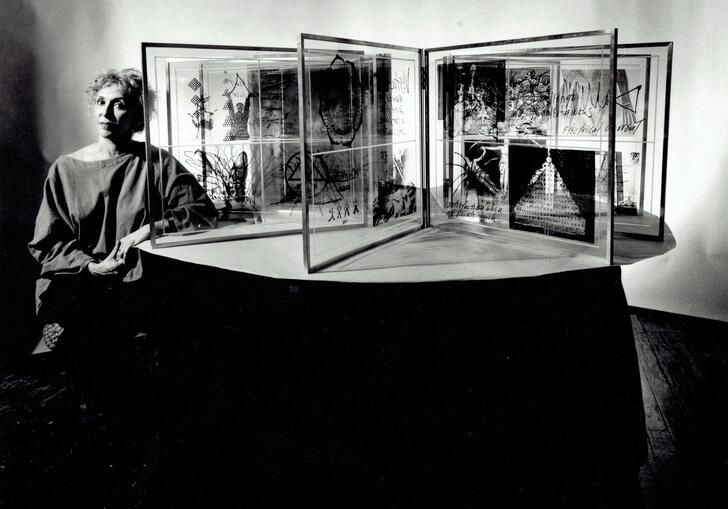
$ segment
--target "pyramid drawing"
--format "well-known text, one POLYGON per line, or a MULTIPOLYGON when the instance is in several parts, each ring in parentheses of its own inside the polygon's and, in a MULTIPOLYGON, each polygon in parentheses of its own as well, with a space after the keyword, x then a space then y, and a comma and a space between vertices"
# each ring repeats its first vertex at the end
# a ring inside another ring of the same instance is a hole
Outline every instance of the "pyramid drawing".
POLYGON ((515 221, 520 224, 537 227, 556 232, 574 235, 584 235, 586 230, 586 221, 549 156, 530 181, 525 192, 515 206, 514 211, 515 221))

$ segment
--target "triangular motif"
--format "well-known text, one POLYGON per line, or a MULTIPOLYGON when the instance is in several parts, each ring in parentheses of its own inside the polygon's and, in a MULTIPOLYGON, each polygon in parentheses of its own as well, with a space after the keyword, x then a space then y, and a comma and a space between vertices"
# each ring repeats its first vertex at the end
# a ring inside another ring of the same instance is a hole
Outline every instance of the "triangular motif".
POLYGON ((531 179, 525 192, 514 208, 515 222, 522 224, 537 227, 557 232, 574 235, 584 235, 586 230, 586 221, 559 173, 553 164, 549 155, 542 166, 531 179))

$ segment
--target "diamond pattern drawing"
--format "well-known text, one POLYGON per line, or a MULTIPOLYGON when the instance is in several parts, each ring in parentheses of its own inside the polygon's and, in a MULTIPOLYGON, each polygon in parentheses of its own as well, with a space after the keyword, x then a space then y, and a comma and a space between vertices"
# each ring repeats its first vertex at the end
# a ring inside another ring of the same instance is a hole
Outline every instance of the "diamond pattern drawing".
POLYGON ((201 84, 196 78, 192 78, 192 79, 188 84, 188 85, 192 90, 196 92, 201 86, 201 84))

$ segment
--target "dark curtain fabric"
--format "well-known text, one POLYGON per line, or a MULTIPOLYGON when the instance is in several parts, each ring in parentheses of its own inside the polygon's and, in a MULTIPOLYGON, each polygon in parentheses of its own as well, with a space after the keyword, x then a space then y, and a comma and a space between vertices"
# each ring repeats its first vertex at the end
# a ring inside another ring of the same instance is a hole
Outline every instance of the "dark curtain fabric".
POLYGON ((170 451, 164 477, 173 481, 173 492, 188 502, 281 507, 313 503, 320 507, 550 507, 630 507, 639 497, 637 471, 646 454, 645 424, 634 339, 618 266, 527 278, 399 284, 368 284, 281 280, 183 263, 166 257, 142 253, 155 293, 150 301, 169 391, 165 404, 171 408, 175 449, 170 451))

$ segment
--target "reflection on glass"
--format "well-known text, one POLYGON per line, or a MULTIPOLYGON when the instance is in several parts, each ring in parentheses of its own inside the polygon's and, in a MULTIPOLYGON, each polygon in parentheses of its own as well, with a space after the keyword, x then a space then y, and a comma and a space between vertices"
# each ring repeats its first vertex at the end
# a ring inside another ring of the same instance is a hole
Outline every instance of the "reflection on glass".
POLYGON ((164 245, 301 231, 301 180, 292 167, 299 152, 298 88, 297 65, 294 52, 260 50, 244 48, 218 48, 153 45, 145 47, 147 62, 147 86, 158 92, 154 108, 158 115, 151 117, 147 130, 150 142, 156 143, 176 158, 191 172, 213 202, 218 214, 217 229, 196 234, 194 239, 186 238, 169 229, 154 241, 164 245))
MULTIPOLYGON (((610 140, 610 104, 618 105, 618 139, 640 142, 643 100, 640 69, 633 61, 621 67, 614 82, 618 91, 615 102, 611 98, 610 46, 613 34, 604 31, 454 48, 444 48, 428 52, 430 91, 429 97, 430 163, 430 186, 433 224, 479 233, 502 242, 538 244, 566 257, 584 256, 598 263, 609 262, 611 246, 611 188, 609 162, 610 140)), ((621 167, 621 195, 626 200, 638 195, 641 178, 640 169, 639 147, 623 147, 631 159, 621 167)))
POLYGON ((420 76, 419 51, 410 49, 383 48, 353 41, 304 36, 302 48, 305 81, 302 85, 305 129, 307 216, 305 235, 308 270, 317 270, 339 259, 421 227, 422 223, 422 204, 420 122, 420 76))

